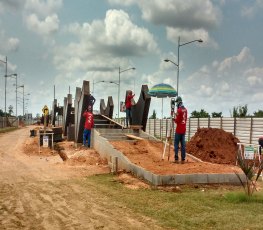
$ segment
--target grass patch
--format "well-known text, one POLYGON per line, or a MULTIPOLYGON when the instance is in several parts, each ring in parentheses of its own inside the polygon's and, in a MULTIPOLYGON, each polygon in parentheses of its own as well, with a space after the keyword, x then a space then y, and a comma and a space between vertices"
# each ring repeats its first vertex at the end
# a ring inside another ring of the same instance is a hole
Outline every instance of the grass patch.
POLYGON ((17 127, 7 127, 5 128, 0 128, 0 133, 4 133, 14 131, 18 129, 17 127))
POLYGON ((263 220, 263 192, 257 192, 254 197, 246 198, 242 192, 242 187, 236 187, 229 189, 225 186, 212 187, 198 186, 180 186, 181 192, 166 191, 154 188, 152 189, 143 189, 133 190, 126 188, 123 184, 119 183, 115 176, 111 175, 100 175, 87 178, 87 183, 91 184, 93 189, 100 193, 105 195, 120 205, 128 208, 138 215, 144 215, 156 220, 159 225, 167 228, 182 229, 229 229, 233 230, 238 229, 262 229, 262 222, 257 220, 263 220))
POLYGON ((252 196, 248 196, 248 195, 241 192, 234 192, 236 193, 230 192, 225 195, 226 200, 233 203, 263 203, 263 194, 261 193, 256 193, 256 194, 252 196))

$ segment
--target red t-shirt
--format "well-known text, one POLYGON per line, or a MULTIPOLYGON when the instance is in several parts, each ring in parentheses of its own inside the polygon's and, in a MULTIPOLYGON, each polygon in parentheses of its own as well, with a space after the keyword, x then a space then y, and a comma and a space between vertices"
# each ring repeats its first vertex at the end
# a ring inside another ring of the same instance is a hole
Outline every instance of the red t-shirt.
POLYGON ((126 108, 131 108, 132 106, 131 102, 132 98, 136 95, 132 95, 128 94, 126 98, 125 104, 126 108))
POLYGON ((94 127, 94 117, 92 113, 88 112, 85 111, 83 114, 83 115, 85 118, 85 123, 84 128, 86 129, 90 129, 94 127))
POLYGON ((181 134, 185 134, 186 132, 186 128, 187 114, 187 110, 186 108, 182 106, 177 109, 177 114, 174 120, 174 122, 175 122, 177 126, 176 127, 176 133, 181 134))

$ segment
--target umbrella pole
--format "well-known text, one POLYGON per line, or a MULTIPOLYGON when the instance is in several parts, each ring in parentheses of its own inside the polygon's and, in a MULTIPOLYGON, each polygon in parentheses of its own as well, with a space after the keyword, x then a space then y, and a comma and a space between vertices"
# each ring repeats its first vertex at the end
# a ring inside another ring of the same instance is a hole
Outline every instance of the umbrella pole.
POLYGON ((162 138, 163 136, 163 97, 162 99, 162 112, 161 125, 161 141, 163 142, 162 138))

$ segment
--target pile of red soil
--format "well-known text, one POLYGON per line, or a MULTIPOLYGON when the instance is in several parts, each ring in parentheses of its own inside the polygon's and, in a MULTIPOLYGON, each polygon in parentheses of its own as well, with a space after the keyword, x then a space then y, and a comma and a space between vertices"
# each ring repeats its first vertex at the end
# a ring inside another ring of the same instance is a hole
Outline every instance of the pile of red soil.
POLYGON ((239 139, 235 137, 232 133, 225 131, 221 129, 211 128, 199 128, 195 134, 187 144, 186 147, 187 153, 188 153, 202 160, 203 161, 220 164, 229 164, 234 165, 236 164, 237 146, 239 139))

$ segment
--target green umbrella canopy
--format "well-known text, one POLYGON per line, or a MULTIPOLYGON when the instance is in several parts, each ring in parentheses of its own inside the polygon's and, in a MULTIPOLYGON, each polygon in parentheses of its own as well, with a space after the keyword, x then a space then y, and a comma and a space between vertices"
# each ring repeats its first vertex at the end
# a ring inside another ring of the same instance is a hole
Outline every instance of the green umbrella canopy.
POLYGON ((149 95, 155 97, 160 98, 171 97, 175 97, 177 96, 177 92, 176 91, 171 85, 162 83, 160 84, 158 84, 152 87, 148 92, 149 95))

